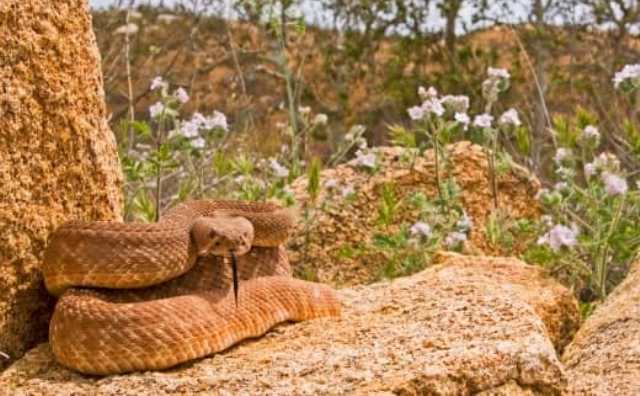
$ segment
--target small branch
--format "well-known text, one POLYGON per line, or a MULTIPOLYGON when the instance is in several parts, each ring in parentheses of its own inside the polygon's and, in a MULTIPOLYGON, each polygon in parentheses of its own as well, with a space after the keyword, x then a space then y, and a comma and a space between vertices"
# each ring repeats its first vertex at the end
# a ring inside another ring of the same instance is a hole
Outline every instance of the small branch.
POLYGON ((235 44, 228 25, 228 22, 226 22, 225 25, 227 37, 228 39, 234 65, 237 71, 238 76, 240 80, 242 92, 245 97, 247 94, 246 86, 243 73, 241 69, 237 54, 235 47, 235 44))

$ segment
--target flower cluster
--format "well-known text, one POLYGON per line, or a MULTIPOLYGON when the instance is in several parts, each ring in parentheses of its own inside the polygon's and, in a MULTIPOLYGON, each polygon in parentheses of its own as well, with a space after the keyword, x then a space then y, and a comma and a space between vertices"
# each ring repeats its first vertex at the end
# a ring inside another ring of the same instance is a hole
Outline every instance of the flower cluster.
POLYGON ((273 174, 276 178, 285 178, 289 176, 289 169, 279 163, 275 158, 271 158, 269 161, 270 168, 273 174))
POLYGON ((347 198, 355 194, 355 190, 352 184, 348 184, 341 187, 336 179, 327 179, 324 184, 324 187, 329 191, 333 192, 338 191, 343 198, 347 198))
POLYGON ((228 131, 228 125, 226 117, 222 112, 214 111, 212 115, 207 117, 198 112, 194 113, 190 120, 179 122, 179 132, 185 137, 192 140, 191 141, 192 146, 196 148, 204 148, 206 142, 202 136, 201 137, 202 132, 210 131, 218 129, 224 131, 228 131))
POLYGON ((563 247, 572 247, 576 245, 578 240, 579 231, 578 227, 574 224, 570 227, 561 224, 557 224, 551 228, 548 232, 539 238, 537 242, 540 246, 544 244, 550 246, 552 250, 557 252, 563 247))
POLYGON ((453 121, 466 130, 471 121, 470 117, 467 113, 469 109, 470 104, 468 96, 460 95, 445 95, 440 97, 437 90, 432 86, 427 89, 423 87, 419 87, 418 94, 423 102, 418 106, 414 106, 407 109, 409 117, 414 121, 419 121, 429 119, 432 117, 442 117, 448 114, 453 116, 453 121))
POLYGON ((508 89, 510 81, 510 73, 505 69, 489 67, 488 70, 488 77, 482 84, 482 91, 483 97, 487 102, 491 104, 496 102, 500 93, 505 91, 508 89))
POLYGON ((355 154, 355 158, 348 163, 353 166, 367 169, 372 170, 376 169, 377 161, 377 157, 374 149, 369 149, 367 146, 367 142, 365 138, 360 135, 356 138, 354 136, 352 132, 345 134, 345 140, 348 142, 357 144, 358 149, 355 154))
POLYGON ((640 84, 640 64, 631 64, 629 65, 625 65, 621 71, 615 73, 613 80, 614 85, 616 89, 630 90, 639 86, 640 84))
POLYGON ((370 151, 366 152, 362 150, 357 150, 355 159, 352 162, 353 165, 360 167, 372 169, 376 168, 376 163, 377 159, 375 153, 370 151))
POLYGON ((432 235, 432 229, 427 223, 419 221, 412 225, 410 229, 410 233, 412 237, 425 238, 430 238, 432 235))
POLYGON ((499 119, 499 124, 505 126, 509 126, 518 127, 522 124, 519 118, 519 116, 517 112, 513 107, 502 114, 499 119))
POLYGON ((484 114, 476 115, 473 122, 473 125, 479 128, 491 128, 494 118, 492 115, 486 113, 482 113, 484 114))

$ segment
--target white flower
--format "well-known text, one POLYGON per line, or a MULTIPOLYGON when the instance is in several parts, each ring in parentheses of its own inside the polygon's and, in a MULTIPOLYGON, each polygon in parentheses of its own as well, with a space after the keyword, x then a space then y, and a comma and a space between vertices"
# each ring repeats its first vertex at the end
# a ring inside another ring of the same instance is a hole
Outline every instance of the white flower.
POLYGON ((563 246, 570 247, 577 245, 577 237, 579 233, 579 230, 575 224, 570 228, 564 225, 558 224, 544 235, 538 239, 537 243, 540 245, 545 244, 549 245, 554 251, 559 251, 563 246))
POLYGON ((310 113, 311 112, 311 108, 307 106, 306 107, 300 106, 298 109, 299 113, 305 115, 310 113))
POLYGON ((475 126, 482 128, 491 128, 494 117, 489 114, 484 113, 484 114, 477 115, 474 119, 473 124, 475 126))
POLYGON ((131 35, 136 34, 139 30, 139 28, 137 24, 133 23, 128 23, 130 24, 126 24, 119 27, 112 32, 115 34, 120 34, 131 35))
POLYGON ((446 237, 444 242, 447 247, 452 248, 457 246, 467 240, 467 236, 465 233, 454 231, 455 232, 450 232, 446 237))
POLYGON ((163 80, 162 76, 156 76, 152 81, 150 85, 150 90, 154 90, 158 88, 162 88, 163 89, 169 86, 167 82, 163 80))
POLYGON ((490 78, 505 79, 510 79, 510 74, 506 69, 489 67, 488 70, 488 75, 490 78))
POLYGON ((589 178, 596 174, 597 170, 597 168, 596 164, 592 162, 593 163, 588 163, 584 165, 584 173, 587 179, 588 178, 589 178))
MULTIPOLYGON (((197 136, 198 136, 199 131, 201 123, 199 122, 193 118, 191 120, 182 122, 180 126, 180 129, 183 135, 188 138, 193 138, 197 136)), ((200 113, 195 113, 198 114, 200 113)))
POLYGON ((606 152, 602 152, 594 161, 594 163, 598 169, 618 170, 620 167, 620 162, 614 154, 606 152))
POLYGON ((453 112, 466 113, 469 107, 469 100, 468 96, 460 95, 446 95, 441 98, 440 101, 444 106, 452 110, 453 112))
POLYGON ((181 87, 177 89, 174 94, 180 103, 184 104, 189 101, 190 98, 186 91, 186 90, 181 87))
POLYGON ((567 182, 559 182, 554 185, 554 190, 561 192, 569 189, 569 186, 567 182))
POLYGON ((328 117, 326 114, 320 113, 314 117, 314 118, 312 122, 315 125, 326 125, 328 121, 328 117))
POLYGON ((164 113, 165 108, 162 102, 156 102, 156 103, 152 105, 149 107, 149 111, 151 118, 155 118, 159 116, 164 113))
POLYGON ((454 114, 454 120, 464 126, 464 130, 466 130, 470 122, 471 121, 469 116, 465 113, 462 113, 458 112, 454 114))
POLYGON ((515 127, 520 127, 518 126, 522 125, 517 112, 513 107, 502 114, 499 119, 499 124, 502 125, 511 125, 515 127))
POLYGON ((636 80, 640 78, 640 64, 633 64, 629 65, 625 65, 623 69, 615 74, 613 80, 615 88, 619 88, 621 84, 628 80, 636 80))
POLYGON ((572 155, 572 151, 570 149, 559 147, 561 148, 558 148, 555 155, 554 156, 554 161, 557 163, 561 163, 572 155))
POLYGON ((422 222, 417 222, 411 226, 410 230, 410 234, 413 236, 419 236, 423 237, 428 238, 432 235, 432 231, 430 226, 426 223, 422 222))
POLYGON ((337 188, 338 184, 338 183, 336 179, 329 179, 325 181, 324 186, 326 189, 331 190, 337 188))
POLYGON ((415 121, 420 120, 424 117, 425 113, 424 109, 420 106, 414 106, 410 108, 407 111, 411 119, 415 121))
POLYGON ((204 128, 209 130, 218 128, 222 129, 226 131, 228 130, 228 125, 226 117, 224 114, 218 111, 214 111, 212 115, 208 117, 203 120, 203 124, 204 128))
POLYGON ((356 157, 354 161, 355 165, 367 168, 375 168, 376 164, 376 158, 375 154, 371 152, 366 154, 360 150, 359 149, 356 153, 356 157))
POLYGON ((618 175, 608 172, 603 172, 601 177, 603 182, 605 185, 605 189, 608 195, 612 196, 625 194, 628 190, 628 185, 626 179, 618 175))
POLYGON ((206 141, 202 137, 198 137, 198 138, 191 140, 191 145, 195 148, 201 149, 205 147, 206 141))
POLYGON ((592 125, 588 125, 584 128, 583 133, 583 137, 587 139, 594 140, 599 140, 600 136, 600 132, 599 132, 598 128, 592 125))
POLYGON ((445 113, 445 109, 444 107, 438 99, 434 98, 433 99, 429 99, 423 102, 421 106, 425 113, 432 113, 436 115, 437 116, 441 116, 445 113))
POLYGON ((469 231, 473 226, 473 222, 471 218, 468 216, 466 212, 463 212, 463 216, 459 219, 456 225, 459 230, 463 232, 469 231))
POLYGON ((353 186, 351 185, 346 185, 348 186, 344 186, 341 190, 341 196, 345 198, 350 196, 353 194, 355 194, 355 190, 353 186))
POLYGON ((283 178, 288 177, 289 173, 289 170, 285 167, 280 164, 277 160, 272 158, 271 160, 270 158, 270 165, 271 169, 275 176, 279 178, 283 178))
POLYGON ((418 94, 422 100, 437 98, 438 94, 438 91, 433 87, 432 86, 427 89, 421 86, 418 90, 418 94))

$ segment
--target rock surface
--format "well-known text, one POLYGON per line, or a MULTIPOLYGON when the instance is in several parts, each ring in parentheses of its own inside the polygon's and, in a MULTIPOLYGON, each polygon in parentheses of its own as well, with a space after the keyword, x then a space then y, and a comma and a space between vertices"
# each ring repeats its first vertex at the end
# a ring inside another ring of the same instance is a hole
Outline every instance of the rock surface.
POLYGON ((607 299, 602 305, 598 307, 586 321, 564 353, 563 360, 570 375, 570 386, 571 394, 582 395, 640 395, 640 260, 638 260, 626 278, 607 299))
MULTIPOLYGON (((324 207, 314 212, 315 216, 305 231, 303 221, 299 222, 300 228, 289 245, 292 251, 291 260, 295 270, 302 266, 310 267, 319 281, 343 286, 367 283, 375 280, 384 261, 372 254, 361 254, 355 257, 343 254, 345 250, 358 250, 363 242, 371 240, 378 221, 381 191, 384 185, 393 184, 398 202, 416 192, 421 192, 429 197, 437 197, 433 150, 427 150, 422 158, 417 158, 412 171, 408 162, 402 160, 404 152, 400 147, 376 147, 379 171, 371 174, 348 163, 321 172, 321 190, 316 200, 316 207, 324 207), (347 200, 340 191, 352 187, 355 194, 347 200), (332 181, 333 187, 327 188, 327 181, 332 181)), ((461 202, 474 224, 470 237, 471 254, 505 255, 516 255, 524 245, 517 242, 507 251, 501 251, 499 246, 489 243, 486 234, 486 222, 493 209, 492 193, 487 174, 487 158, 481 146, 465 141, 447 146, 451 166, 447 170, 441 163, 442 183, 451 175, 461 190, 461 202)), ((534 218, 540 215, 540 208, 535 196, 541 184, 532 176, 521 168, 515 166, 499 176, 499 208, 513 219, 534 218)), ((294 195, 301 206, 309 205, 308 182, 306 178, 300 178, 292 186, 294 195)), ((394 218, 393 228, 404 222, 412 225, 417 219, 418 213, 407 205, 403 205, 394 218)))
MULTIPOLYGON (((45 0, 2 0, 0 6, 0 181, 3 190, 0 196, 0 311, 0 351, 14 357, 20 356, 25 349, 46 338, 51 305, 42 284, 39 266, 48 234, 59 224, 69 219, 117 219, 121 217, 121 176, 114 137, 107 125, 99 57, 86 0, 53 1, 45 0)), ((0 370, 6 361, 0 357, 0 370)))
POLYGON ((481 392, 486 395, 511 394, 560 394, 566 387, 566 377, 549 336, 558 328, 574 328, 577 315, 576 302, 568 291, 553 281, 542 277, 539 270, 514 259, 500 259, 446 255, 441 263, 411 277, 339 291, 344 309, 341 319, 325 319, 278 327, 261 339, 243 343, 223 353, 164 372, 150 372, 100 378, 82 376, 62 368, 53 361, 47 344, 40 345, 0 375, 0 388, 11 394, 106 394, 135 395, 190 394, 215 390, 220 394, 373 394, 387 392, 402 394, 467 394, 481 392))

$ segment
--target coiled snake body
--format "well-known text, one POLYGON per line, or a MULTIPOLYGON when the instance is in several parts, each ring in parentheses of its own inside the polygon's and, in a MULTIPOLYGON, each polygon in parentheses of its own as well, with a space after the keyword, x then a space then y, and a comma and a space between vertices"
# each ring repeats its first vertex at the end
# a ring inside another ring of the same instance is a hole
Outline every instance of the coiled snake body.
POLYGON ((70 222, 57 229, 50 238, 45 254, 43 271, 46 287, 53 295, 60 295, 50 325, 50 343, 55 357, 61 364, 84 373, 102 375, 170 367, 189 360, 221 351, 246 338, 259 336, 278 323, 290 320, 297 321, 340 314, 340 305, 333 290, 326 286, 292 278, 283 243, 287 238, 294 221, 288 212, 273 204, 229 201, 192 201, 175 207, 166 213, 158 223, 150 224, 107 222, 70 222), (231 254, 238 255, 238 276, 242 280, 237 304, 231 291, 231 267, 225 262, 231 254))

